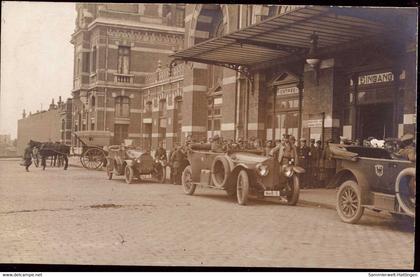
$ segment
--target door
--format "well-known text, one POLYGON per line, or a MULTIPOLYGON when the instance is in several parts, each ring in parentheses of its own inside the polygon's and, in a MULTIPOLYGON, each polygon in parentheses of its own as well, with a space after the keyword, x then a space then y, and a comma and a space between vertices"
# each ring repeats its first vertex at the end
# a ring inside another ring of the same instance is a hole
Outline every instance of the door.
POLYGON ((382 139, 393 136, 393 107, 392 103, 381 103, 379 104, 375 104, 363 105, 359 106, 358 111, 358 138, 362 140, 371 137, 378 139, 382 139))
POLYGON ((115 124, 114 127, 114 144, 118 145, 125 142, 123 140, 128 138, 128 125, 126 124, 115 124))

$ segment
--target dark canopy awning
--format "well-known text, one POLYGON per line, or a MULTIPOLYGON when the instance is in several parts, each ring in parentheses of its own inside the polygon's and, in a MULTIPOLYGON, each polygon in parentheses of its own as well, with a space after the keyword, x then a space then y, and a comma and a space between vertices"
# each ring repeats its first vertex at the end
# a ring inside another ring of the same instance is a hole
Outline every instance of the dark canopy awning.
POLYGON ((387 33, 393 33, 395 20, 388 17, 396 9, 362 8, 343 8, 320 6, 304 6, 291 11, 228 34, 205 41, 187 49, 178 52, 170 56, 176 59, 212 64, 252 67, 265 62, 276 60, 281 60, 286 57, 304 55, 309 47, 309 37, 315 31, 319 38, 318 45, 319 49, 327 49, 334 46, 360 42, 364 38, 372 38, 387 33))

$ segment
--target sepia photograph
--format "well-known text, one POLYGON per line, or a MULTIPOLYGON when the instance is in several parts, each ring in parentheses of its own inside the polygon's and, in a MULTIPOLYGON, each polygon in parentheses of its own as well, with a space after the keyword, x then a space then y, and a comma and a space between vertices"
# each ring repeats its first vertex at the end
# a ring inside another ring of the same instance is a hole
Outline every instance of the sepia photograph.
POLYGON ((416 268, 415 254, 418 22, 418 7, 291 5, 274 4, 43 2, 2 1, 1 26, 0 156, 0 272, 40 266, 56 266, 58 272, 86 266, 114 268, 178 270, 192 268, 196 270, 321 270, 412 271, 416 268))

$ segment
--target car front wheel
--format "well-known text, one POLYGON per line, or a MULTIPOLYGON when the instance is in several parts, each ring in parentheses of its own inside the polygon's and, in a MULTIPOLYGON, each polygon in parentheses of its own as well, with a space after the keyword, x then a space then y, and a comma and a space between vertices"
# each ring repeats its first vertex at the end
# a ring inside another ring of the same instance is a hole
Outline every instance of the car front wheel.
POLYGON ((192 178, 192 170, 190 165, 186 167, 185 168, 182 173, 182 183, 183 189, 186 194, 191 195, 195 192, 196 186, 197 185, 193 183, 192 178))
POLYGON ((125 180, 127 184, 131 184, 133 181, 134 175, 134 171, 132 167, 127 165, 125 168, 125 180))
POLYGON ((287 199, 287 204, 290 205, 296 205, 298 201, 300 192, 300 180, 299 178, 295 173, 289 181, 288 180, 290 187, 290 191, 288 192, 287 199))
POLYGON ((249 178, 247 173, 246 170, 241 170, 238 175, 237 182, 236 190, 237 194, 237 201, 239 205, 246 205, 248 199, 249 187, 249 178))
POLYGON ((360 188, 356 182, 352 180, 348 180, 343 182, 339 188, 337 195, 337 205, 336 207, 338 214, 343 222, 354 224, 358 222, 363 214, 364 208, 361 203, 361 192, 360 188))

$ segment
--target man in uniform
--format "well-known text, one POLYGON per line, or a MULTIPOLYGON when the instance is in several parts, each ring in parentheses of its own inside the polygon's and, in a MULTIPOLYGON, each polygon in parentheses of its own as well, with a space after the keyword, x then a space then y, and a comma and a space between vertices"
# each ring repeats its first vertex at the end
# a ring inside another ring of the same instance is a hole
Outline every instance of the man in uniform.
POLYGON ((329 139, 324 147, 324 149, 322 153, 322 158, 324 166, 325 178, 325 184, 326 188, 334 188, 334 186, 330 183, 332 179, 335 174, 336 166, 336 162, 334 158, 333 159, 332 154, 330 150, 329 144, 333 143, 332 139, 329 139))
POLYGON ((298 149, 299 164, 304 168, 306 172, 302 174, 303 186, 304 187, 309 187, 310 184, 309 183, 308 177, 310 177, 308 170, 307 172, 309 165, 309 149, 306 143, 306 139, 301 137, 298 149))
POLYGON ((212 140, 211 146, 211 150, 212 152, 216 152, 220 153, 224 152, 222 142, 221 144, 219 135, 215 135, 212 140))
POLYGON ((163 146, 163 142, 159 142, 158 148, 155 153, 155 159, 160 160, 168 161, 167 160, 167 156, 165 148, 163 146))
POLYGON ((32 149, 29 143, 28 142, 27 146, 24 151, 24 157, 23 155, 25 169, 28 173, 29 171, 29 167, 32 163, 32 149))
POLYGON ((396 154, 396 156, 400 157, 403 159, 408 160, 412 162, 416 162, 416 150, 414 146, 414 135, 408 133, 404 135, 403 135, 400 140, 400 149, 396 154))

